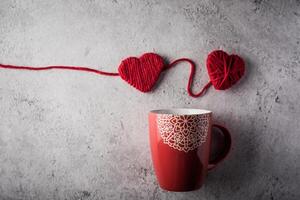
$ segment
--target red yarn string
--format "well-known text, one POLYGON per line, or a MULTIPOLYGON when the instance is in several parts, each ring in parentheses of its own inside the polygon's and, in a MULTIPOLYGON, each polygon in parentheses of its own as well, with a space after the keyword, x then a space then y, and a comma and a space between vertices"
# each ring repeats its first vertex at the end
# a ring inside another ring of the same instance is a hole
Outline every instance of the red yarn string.
MULTIPOLYGON (((0 68, 10 69, 25 70, 30 70, 37 71, 55 69, 60 69, 73 70, 90 72, 102 75, 109 76, 119 76, 119 73, 115 73, 102 71, 90 68, 74 66, 54 66, 38 67, 20 66, 8 65, 0 64, 0 68)), ((195 63, 191 60, 187 58, 182 58, 176 60, 172 62, 163 69, 164 70, 170 69, 171 68, 180 62, 187 62, 190 64, 191 68, 190 74, 187 86, 187 90, 189 95, 193 97, 198 97, 205 93, 206 90, 210 87, 212 83, 211 81, 206 84, 199 93, 193 93, 192 90, 193 78, 195 74, 195 67, 196 69, 195 63)), ((227 72, 225 77, 229 76, 227 72)))
POLYGON ((82 71, 90 72, 99 74, 107 76, 119 76, 119 74, 118 73, 106 72, 94 69, 84 67, 70 66, 54 66, 38 67, 20 66, 8 65, 0 64, 0 68, 12 69, 29 70, 39 71, 42 70, 59 69, 73 70, 82 71))
POLYGON ((192 88, 193 82, 193 78, 195 74, 196 65, 195 64, 193 61, 187 58, 181 58, 172 62, 167 66, 163 69, 166 70, 171 68, 180 62, 188 62, 190 65, 191 69, 187 86, 187 90, 189 95, 193 97, 198 97, 204 94, 209 87, 211 86, 212 82, 210 81, 205 85, 199 93, 193 93, 192 88))

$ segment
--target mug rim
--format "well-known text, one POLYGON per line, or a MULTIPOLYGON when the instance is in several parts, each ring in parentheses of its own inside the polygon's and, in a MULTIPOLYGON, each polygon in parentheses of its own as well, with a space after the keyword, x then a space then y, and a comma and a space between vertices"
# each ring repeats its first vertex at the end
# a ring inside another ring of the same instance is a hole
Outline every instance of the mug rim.
POLYGON ((158 115, 170 115, 175 116, 192 115, 198 115, 211 114, 212 112, 212 111, 204 109, 192 108, 172 108, 168 109, 158 109, 152 110, 149 112, 158 115))

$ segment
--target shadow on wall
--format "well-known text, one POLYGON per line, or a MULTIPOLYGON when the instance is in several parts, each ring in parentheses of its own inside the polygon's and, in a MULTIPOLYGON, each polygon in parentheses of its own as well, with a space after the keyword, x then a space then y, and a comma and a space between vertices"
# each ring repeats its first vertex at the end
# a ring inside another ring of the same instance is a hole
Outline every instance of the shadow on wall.
MULTIPOLYGON (((265 163, 264 158, 272 155, 264 153, 262 149, 265 142, 260 136, 263 132, 263 122, 258 122, 256 117, 245 116, 246 121, 231 120, 231 123, 237 124, 236 125, 235 129, 231 128, 233 139, 233 146, 231 154, 229 157, 214 170, 208 173, 208 176, 203 189, 207 198, 212 197, 215 199, 252 199, 256 200, 267 199, 272 200, 276 199, 287 200, 294 200, 298 199, 295 194, 288 192, 286 184, 279 176, 273 173, 271 168, 269 172, 267 169, 262 166, 270 165, 265 163)), ((194 191, 197 193, 201 194, 201 191, 194 191)))
POLYGON ((232 151, 228 158, 216 168, 216 170, 209 172, 206 182, 205 186, 205 190, 212 194, 216 197, 223 197, 226 195, 234 197, 234 193, 243 190, 247 190, 250 184, 254 184, 256 178, 255 170, 259 161, 260 156, 258 151, 260 144, 261 146, 259 139, 255 137, 254 131, 257 131, 254 127, 255 119, 251 119, 252 123, 244 123, 240 121, 230 121, 240 127, 240 128, 231 129, 233 141, 232 151))

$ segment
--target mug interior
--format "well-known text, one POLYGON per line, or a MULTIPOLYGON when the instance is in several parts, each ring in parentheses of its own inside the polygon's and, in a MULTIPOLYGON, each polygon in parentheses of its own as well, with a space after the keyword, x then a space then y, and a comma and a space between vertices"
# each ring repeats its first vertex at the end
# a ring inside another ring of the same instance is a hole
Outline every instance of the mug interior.
POLYGON ((194 109, 184 108, 180 108, 178 109, 161 109, 149 111, 152 113, 159 114, 179 115, 199 115, 212 113, 212 111, 201 109, 194 109))

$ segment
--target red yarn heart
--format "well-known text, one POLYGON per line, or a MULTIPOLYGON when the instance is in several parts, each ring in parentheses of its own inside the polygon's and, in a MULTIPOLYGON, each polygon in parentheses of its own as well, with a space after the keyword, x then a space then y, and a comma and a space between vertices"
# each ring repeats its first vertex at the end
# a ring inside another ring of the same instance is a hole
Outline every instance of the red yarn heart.
POLYGON ((137 89, 143 92, 149 92, 155 84, 158 79, 161 72, 164 66, 163 60, 162 57, 157 54, 151 53, 144 53, 140 58, 134 57, 130 57, 123 60, 119 66, 118 71, 121 78, 137 89))
POLYGON ((244 75, 245 69, 245 64, 242 58, 237 55, 229 55, 225 52, 221 50, 217 50, 212 52, 208 55, 206 63, 208 72, 211 82, 216 90, 224 90, 229 88, 240 80, 240 78, 244 75))

